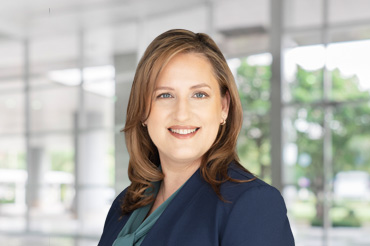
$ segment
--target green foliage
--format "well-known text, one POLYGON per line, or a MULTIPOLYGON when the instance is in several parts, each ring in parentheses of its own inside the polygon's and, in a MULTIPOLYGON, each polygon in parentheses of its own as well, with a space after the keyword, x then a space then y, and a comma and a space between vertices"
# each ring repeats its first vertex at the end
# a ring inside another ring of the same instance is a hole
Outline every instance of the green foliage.
POLYGON ((369 153, 370 145, 370 132, 368 120, 370 113, 370 109, 369 105, 364 104, 357 106, 344 106, 336 109, 334 117, 334 121, 336 124, 332 131, 333 145, 335 146, 333 158, 334 168, 334 174, 340 171, 359 170, 370 172, 370 151, 369 153))
POLYGON ((322 84, 323 72, 322 70, 312 71, 306 71, 301 67, 297 65, 297 73, 296 80, 291 83, 289 83, 289 87, 292 98, 293 101, 298 102, 310 102, 320 100, 322 97, 322 84))
POLYGON ((240 67, 237 70, 237 80, 239 83, 239 93, 241 101, 244 111, 250 113, 254 113, 258 115, 267 115, 270 107, 269 96, 270 98, 270 86, 271 70, 269 66, 251 66, 247 63, 246 59, 242 59, 240 67))
MULTIPOLYGON (((350 210, 346 208, 343 209, 346 210, 346 215, 343 217, 337 217, 331 216, 331 223, 333 227, 361 227, 362 224, 360 219, 358 218, 353 210, 350 210)), ((313 226, 317 226, 321 227, 323 226, 323 222, 321 218, 315 217, 311 220, 311 225, 313 226)))
POLYGON ((243 127, 241 131, 238 143, 238 153, 242 163, 244 164, 246 168, 268 182, 271 176, 270 172, 270 157, 269 153, 270 149, 269 136, 269 114, 270 104, 269 100, 270 94, 270 83, 271 71, 269 66, 251 66, 248 64, 246 59, 242 59, 241 64, 237 71, 237 79, 239 86, 239 93, 244 113, 243 127))
MULTIPOLYGON (((370 109, 369 104, 341 104, 330 109, 334 112, 330 124, 332 136, 333 178, 339 171, 356 170, 361 170, 370 172, 370 160, 369 149, 370 130, 369 126, 370 118, 370 109)), ((311 183, 310 188, 316 196, 323 190, 324 183, 323 170, 323 138, 312 139, 309 134, 309 130, 300 132, 297 128, 297 138, 296 143, 298 147, 298 155, 305 153, 309 154, 312 161, 308 166, 295 165, 296 181, 301 177, 306 177, 310 179, 311 183)), ((361 91, 358 85, 358 80, 355 76, 343 78, 338 70, 334 70, 331 74, 331 79, 333 83, 331 93, 337 100, 363 100, 369 97, 369 92, 361 91)), ((292 122, 297 122, 297 120, 302 120, 311 125, 323 127, 324 115, 324 109, 313 105, 307 105, 297 110, 295 114, 291 117, 292 122), (306 113, 303 118, 299 113, 303 108, 306 113)), ((316 100, 307 98, 312 94, 308 89, 310 87, 304 87, 298 90, 292 90, 293 93, 298 92, 298 94, 293 94, 293 98, 304 102, 316 100), (303 93, 304 88, 308 91, 303 93), (302 95, 307 95, 306 98, 302 95)), ((322 73, 317 71, 308 72, 298 68, 298 77, 300 81, 307 81, 307 77, 316 75, 318 80, 322 79, 322 73)), ((323 211, 322 201, 318 200, 316 205, 317 213, 317 218, 311 223, 316 224, 321 220, 323 211)), ((345 223, 353 226, 357 225, 354 219, 350 218, 340 221, 332 221, 344 227, 345 223)), ((331 115, 330 111, 328 111, 327 115, 331 115)))
POLYGON ((338 69, 334 69, 331 74, 332 84, 331 98, 334 100, 338 101, 355 100, 361 100, 365 99, 370 100, 370 96, 369 92, 359 90, 360 87, 359 84, 358 78, 355 76, 353 76, 346 78, 343 77, 338 69))
MULTIPOLYGON (((316 102, 323 102, 323 70, 307 71, 297 65, 296 79, 287 84, 292 102, 297 102, 299 106, 285 109, 294 131, 288 133, 295 136, 293 141, 297 145, 298 151, 297 163, 294 167, 294 180, 297 185, 300 178, 304 177, 310 180, 309 188, 318 198, 324 187, 323 162, 323 152, 324 146, 323 137, 324 131, 323 126, 325 117, 329 116, 329 124, 331 129, 333 166, 333 178, 339 171, 356 170, 362 170, 370 173, 370 92, 361 90, 357 76, 344 77, 337 68, 328 74, 332 84, 330 95, 332 102, 325 107, 316 102), (361 99, 362 103, 355 103, 361 99)), ((248 64, 246 59, 242 59, 241 64, 237 71, 237 80, 239 84, 239 92, 244 112, 244 119, 243 126, 238 143, 238 153, 243 165, 263 179, 268 180, 271 174, 270 163, 270 149, 269 136, 270 132, 269 117, 270 104, 269 97, 271 70, 269 66, 252 66, 248 64)), ((334 225, 347 226, 358 226, 353 214, 349 213, 348 217, 337 220, 333 219, 334 225)), ((316 218, 312 220, 312 224, 320 224, 322 219, 323 205, 321 199, 317 199, 311 203, 316 203, 316 218)), ((353 208, 354 213, 358 212, 357 208, 353 208)), ((344 205, 345 209, 349 209, 348 205, 344 205)))
POLYGON ((298 165, 295 165, 296 183, 298 183, 298 179, 302 177, 308 178, 311 182, 311 187, 316 195, 323 185, 323 164, 322 166, 323 158, 323 140, 320 135, 319 137, 310 135, 312 135, 310 128, 312 126, 320 127, 320 131, 321 129, 324 115, 323 110, 318 108, 307 107, 297 110, 292 116, 292 120, 294 124, 299 120, 308 123, 307 129, 302 129, 297 131, 296 143, 298 147, 298 165), (304 154, 310 156, 310 164, 303 165, 299 162, 300 158, 304 154), (301 113, 303 110, 304 114, 301 113))

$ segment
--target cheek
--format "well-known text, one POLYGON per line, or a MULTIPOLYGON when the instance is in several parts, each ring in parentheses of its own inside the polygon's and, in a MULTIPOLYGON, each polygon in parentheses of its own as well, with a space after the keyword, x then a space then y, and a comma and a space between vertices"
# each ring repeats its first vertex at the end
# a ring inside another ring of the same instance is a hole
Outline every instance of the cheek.
POLYGON ((202 112, 198 114, 203 120, 203 122, 205 125, 208 133, 206 133, 210 136, 216 136, 218 132, 221 121, 221 108, 219 107, 215 107, 213 104, 213 107, 208 107, 207 110, 202 110, 202 112))
POLYGON ((165 132, 157 130, 159 129, 159 125, 155 122, 151 122, 151 123, 147 125, 147 127, 148 133, 150 138, 154 144, 154 145, 158 147, 158 144, 160 144, 162 139, 164 138, 164 133, 165 132))
POLYGON ((151 109, 151 111, 148 117, 147 122, 149 125, 152 124, 159 124, 157 123, 161 121, 161 118, 163 121, 163 110, 159 110, 158 107, 157 107, 153 105, 151 109))
POLYGON ((207 107, 208 108, 203 110, 203 115, 209 119, 211 121, 215 121, 215 123, 219 122, 221 116, 222 110, 221 104, 217 101, 215 101, 207 107))

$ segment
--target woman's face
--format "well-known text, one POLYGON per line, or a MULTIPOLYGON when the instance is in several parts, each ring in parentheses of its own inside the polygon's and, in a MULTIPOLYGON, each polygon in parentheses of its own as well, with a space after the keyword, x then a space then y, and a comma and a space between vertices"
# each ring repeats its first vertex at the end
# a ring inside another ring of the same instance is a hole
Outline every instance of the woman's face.
POLYGON ((179 54, 172 58, 159 75, 154 93, 150 115, 146 121, 150 137, 158 149, 160 158, 162 164, 168 162, 179 164, 200 164, 201 157, 206 153, 214 142, 216 138, 220 125, 227 116, 229 104, 229 94, 221 98, 220 89, 218 83, 214 76, 211 64, 205 57, 199 54, 189 53, 187 54, 179 54))

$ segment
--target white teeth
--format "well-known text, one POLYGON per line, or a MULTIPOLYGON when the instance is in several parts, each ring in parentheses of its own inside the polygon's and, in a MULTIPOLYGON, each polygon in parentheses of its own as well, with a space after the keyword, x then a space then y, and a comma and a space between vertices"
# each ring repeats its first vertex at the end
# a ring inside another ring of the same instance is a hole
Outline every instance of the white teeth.
POLYGON ((198 129, 197 128, 193 129, 171 129, 170 127, 170 130, 171 132, 183 135, 189 134, 194 132, 198 129))

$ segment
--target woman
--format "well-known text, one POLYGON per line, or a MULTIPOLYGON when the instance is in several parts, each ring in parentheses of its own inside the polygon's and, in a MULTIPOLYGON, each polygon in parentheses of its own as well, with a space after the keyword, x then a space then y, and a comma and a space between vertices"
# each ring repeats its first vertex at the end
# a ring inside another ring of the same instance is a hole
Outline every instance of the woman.
POLYGON ((138 65, 132 87, 127 112, 126 124, 124 129, 127 147, 130 157, 128 174, 132 184, 116 198, 108 214, 99 246, 146 245, 203 245, 274 245, 289 246, 294 244, 283 198, 277 190, 255 177, 239 164, 236 152, 236 145, 242 122, 242 109, 234 79, 225 59, 217 46, 211 38, 205 34, 176 29, 168 31, 157 37, 148 47, 138 65))

